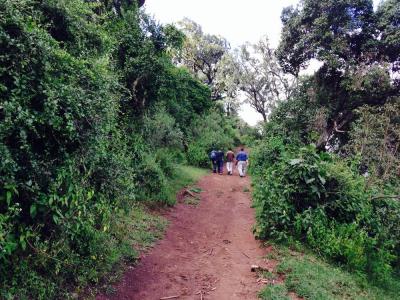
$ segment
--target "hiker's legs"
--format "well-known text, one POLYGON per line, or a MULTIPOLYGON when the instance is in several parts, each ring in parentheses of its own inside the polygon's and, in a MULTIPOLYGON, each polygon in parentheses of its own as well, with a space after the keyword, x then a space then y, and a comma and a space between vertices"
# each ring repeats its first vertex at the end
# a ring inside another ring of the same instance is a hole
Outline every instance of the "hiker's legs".
POLYGON ((246 162, 244 161, 239 161, 238 164, 238 168, 239 174, 241 177, 245 176, 245 175, 246 169, 245 171, 246 166, 246 162))
POLYGON ((213 174, 214 173, 218 172, 217 171, 217 162, 216 161, 212 161, 213 174))
POLYGON ((242 168, 243 176, 246 176, 247 166, 247 162, 243 162, 242 168))
POLYGON ((228 162, 226 163, 228 174, 232 174, 232 170, 233 172, 232 168, 232 164, 234 163, 230 162, 228 162))
POLYGON ((218 170, 219 174, 222 174, 223 172, 223 161, 219 161, 218 164, 218 170))

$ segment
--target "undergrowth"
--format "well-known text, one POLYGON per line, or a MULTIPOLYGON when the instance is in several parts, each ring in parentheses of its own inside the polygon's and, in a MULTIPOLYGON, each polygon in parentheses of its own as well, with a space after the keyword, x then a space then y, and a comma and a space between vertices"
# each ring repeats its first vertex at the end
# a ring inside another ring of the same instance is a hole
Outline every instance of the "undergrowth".
POLYGON ((207 170, 190 166, 182 165, 178 165, 175 171, 175 175, 169 182, 167 191, 168 197, 167 197, 169 206, 176 203, 176 193, 182 188, 191 185, 197 181, 203 176, 207 174, 207 170))
POLYGON ((294 240, 305 244, 322 257, 335 262, 352 272, 365 274, 371 282, 386 286, 399 267, 398 263, 400 255, 399 215, 400 209, 399 202, 383 196, 376 200, 376 191, 367 185, 364 176, 358 174, 356 161, 341 159, 332 153, 318 152, 314 145, 299 147, 284 144, 282 139, 275 137, 263 143, 253 154, 254 190, 253 194, 257 223, 255 227, 255 233, 258 238, 280 241, 294 240))
MULTIPOLYGON (((134 202, 130 207, 115 209, 108 219, 107 226, 85 239, 92 238, 89 250, 91 254, 87 257, 78 257, 72 253, 67 253, 61 241, 58 248, 51 248, 45 244, 33 245, 36 252, 23 261, 15 265, 13 277, 18 284, 11 282, 2 286, 1 299, 49 299, 58 298, 67 299, 83 295, 87 297, 95 296, 99 290, 108 294, 113 293, 112 283, 116 282, 128 265, 134 264, 141 253, 152 247, 155 241, 161 238, 167 223, 165 219, 149 211, 149 203, 134 202), (51 272, 42 272, 42 268, 53 268, 51 272), (56 254, 55 249, 59 250, 56 254)), ((171 177, 166 179, 166 185, 168 189, 168 201, 163 203, 172 205, 176 202, 176 193, 184 187, 194 183, 208 172, 203 169, 178 164, 171 177)))
POLYGON ((397 299, 400 292, 400 286, 399 281, 392 281, 390 288, 382 288, 376 287, 363 276, 360 274, 350 273, 337 266, 335 266, 322 260, 307 250, 295 251, 285 246, 275 244, 270 254, 274 259, 278 259, 279 263, 275 271, 277 273, 284 274, 285 279, 283 283, 275 284, 269 284, 260 292, 259 297, 266 300, 274 299, 278 300, 289 299, 289 293, 293 293, 305 299, 315 300, 326 299, 393 299, 397 299))
MULTIPOLYGON (((130 209, 128 213, 121 211, 121 215, 114 215, 112 226, 116 239, 122 241, 121 245, 116 254, 107 273, 107 279, 103 276, 100 284, 90 287, 85 293, 94 296, 99 289, 107 294, 112 294, 115 292, 111 284, 116 282, 120 277, 128 264, 134 264, 141 253, 147 251, 158 239, 162 238, 165 229, 167 225, 167 221, 163 218, 153 213, 147 208, 142 205, 138 205, 130 209)), ((167 205, 175 205, 177 193, 183 188, 194 183, 207 173, 206 170, 190 166, 182 165, 177 165, 170 178, 167 179, 168 197, 167 205)))
MULTIPOLYGON (((94 297, 99 290, 111 295, 114 291, 112 284, 119 279, 128 264, 134 264, 137 260, 140 254, 152 247, 155 242, 162 237, 167 223, 165 219, 150 212, 144 206, 137 205, 128 212, 121 211, 113 217, 112 225, 113 239, 119 242, 117 247, 113 247, 107 265, 102 266, 105 268, 101 275, 97 284, 90 287, 82 291, 85 297, 93 296, 94 297)), ((83 290, 86 283, 82 285, 83 290)), ((79 289, 75 292, 80 293, 79 289)))

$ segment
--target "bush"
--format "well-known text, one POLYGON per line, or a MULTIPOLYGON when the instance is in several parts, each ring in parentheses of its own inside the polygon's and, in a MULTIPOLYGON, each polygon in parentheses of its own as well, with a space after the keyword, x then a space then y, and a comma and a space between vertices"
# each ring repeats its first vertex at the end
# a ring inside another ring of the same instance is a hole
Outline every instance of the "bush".
POLYGON ((211 112, 210 114, 194 120, 193 127, 187 152, 187 159, 188 163, 194 166, 207 167, 210 165, 209 152, 214 148, 218 148, 226 151, 229 148, 235 145, 235 135, 236 133, 231 125, 222 115, 217 112, 211 112))
POLYGON ((194 166, 203 167, 209 167, 211 163, 208 154, 212 147, 209 145, 205 145, 201 142, 197 142, 189 145, 187 153, 187 159, 189 164, 194 166))
POLYGON ((136 1, 124 1, 119 10, 116 2, 71 0, 66 1, 6 0, 0 3, 0 158, 0 298, 39 298, 44 299, 65 298, 70 288, 96 282, 122 256, 121 243, 112 232, 115 222, 111 221, 117 210, 129 211, 138 199, 170 203, 170 191, 167 187, 166 178, 174 175, 174 162, 186 160, 182 151, 189 134, 192 121, 207 114, 212 105, 209 89, 183 69, 175 67, 167 53, 169 41, 163 28, 144 15, 138 14, 136 1))
POLYGON ((121 144, 118 138, 110 141, 110 136, 121 135, 117 127, 119 84, 107 60, 102 57, 107 40, 99 24, 90 20, 95 19, 93 10, 89 4, 76 0, 62 2, 54 1, 41 2, 28 0, 2 1, 0 5, 0 48, 4 49, 0 55, 1 71, 0 96, 2 100, 0 107, 0 206, 0 285, 8 287, 19 280, 28 265, 31 269, 26 284, 31 284, 26 297, 52 298, 58 291, 54 278, 60 276, 73 282, 81 277, 88 281, 93 275, 81 275, 76 271, 80 266, 89 265, 90 257, 99 253, 106 240, 102 232, 108 225, 108 219, 122 190, 130 197, 135 189, 129 181, 131 174, 129 167, 125 167, 127 161, 126 148, 116 147, 121 144), (62 19, 65 23, 53 22, 62 19))
MULTIPOLYGON (((280 138, 272 138, 269 142, 265 142, 254 151, 252 168, 255 175, 254 202, 257 222, 255 233, 260 238, 271 238, 281 241, 286 241, 295 238, 308 244, 311 248, 328 258, 345 265, 350 269, 355 271, 366 272, 377 279, 383 280, 390 275, 398 258, 398 252, 399 239, 390 235, 389 231, 397 224, 398 220, 394 215, 387 224, 382 218, 382 211, 377 214, 378 206, 372 199, 373 191, 367 188, 365 178, 357 174, 357 170, 346 162, 328 153, 318 153, 314 145, 301 148, 290 148, 286 146, 280 138)), ((384 204, 381 209, 387 212, 384 204)))
POLYGON ((157 109, 152 116, 145 116, 143 123, 143 135, 145 139, 148 143, 150 147, 154 149, 161 148, 183 149, 183 134, 179 127, 176 124, 175 119, 166 112, 165 109, 157 109))
POLYGON ((345 149, 349 154, 360 157, 360 172, 368 174, 368 179, 369 183, 381 187, 382 192, 390 188, 388 184, 395 186, 400 190, 400 173, 400 155, 398 150, 400 147, 400 119, 399 115, 400 109, 400 98, 394 98, 391 102, 379 107, 364 106, 358 109, 357 113, 359 117, 357 121, 353 124, 353 127, 350 133, 350 140, 345 149))
POLYGON ((165 193, 166 185, 166 178, 164 173, 161 167, 157 162, 155 156, 150 154, 146 154, 143 160, 138 167, 137 182, 140 189, 140 197, 144 200, 154 200, 162 202, 167 197, 165 193))

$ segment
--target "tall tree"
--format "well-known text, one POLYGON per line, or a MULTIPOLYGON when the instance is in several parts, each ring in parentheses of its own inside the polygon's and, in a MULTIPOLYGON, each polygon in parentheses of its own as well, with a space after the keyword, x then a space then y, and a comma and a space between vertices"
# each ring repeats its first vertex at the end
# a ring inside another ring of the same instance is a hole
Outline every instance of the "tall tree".
POLYGON ((378 12, 374 12, 372 0, 302 0, 297 8, 291 7, 284 9, 281 18, 283 23, 282 40, 276 52, 281 65, 285 71, 297 76, 302 68, 306 67, 312 59, 316 59, 324 63, 314 77, 314 83, 310 89, 310 94, 315 106, 323 108, 325 117, 322 123, 327 124, 321 132, 318 144, 322 149, 329 143, 334 141, 342 143, 346 141, 350 123, 355 119, 354 110, 363 105, 382 105, 391 97, 399 93, 399 89, 391 75, 398 59, 396 52, 399 46, 398 32, 400 31, 399 12, 400 5, 398 1, 387 0, 380 5, 378 12))
POLYGON ((121 16, 123 12, 124 11, 129 10, 133 7, 131 6, 138 5, 136 6, 141 7, 145 4, 145 0, 94 0, 84 0, 87 2, 94 2, 100 4, 101 4, 102 8, 106 10, 112 10, 116 15, 121 16))
POLYGON ((178 23, 179 27, 186 36, 186 39, 181 50, 176 53, 175 57, 175 61, 185 66, 198 78, 210 87, 212 91, 212 99, 217 100, 222 99, 223 93, 216 84, 216 79, 219 68, 219 64, 222 58, 228 51, 230 47, 228 42, 224 37, 204 33, 200 25, 187 18, 178 23))
POLYGON ((237 75, 235 75, 237 71, 236 61, 234 55, 231 53, 227 53, 220 59, 218 71, 216 75, 215 84, 216 89, 220 92, 222 100, 221 101, 223 105, 226 115, 230 117, 232 116, 236 116, 240 107, 240 101, 238 97, 239 88, 237 75))
POLYGON ((317 59, 324 62, 334 69, 344 68, 372 58, 376 49, 374 41, 374 34, 376 33, 374 12, 372 0, 302 0, 297 8, 289 7, 283 10, 281 18, 284 27, 282 33, 281 42, 277 50, 278 57, 285 71, 289 72, 297 76, 302 68, 306 66, 311 59, 317 59))
MULTIPOLYGON (((388 0, 380 3, 378 7, 376 14, 377 18, 377 27, 379 34, 379 51, 382 59, 387 61, 392 64, 392 70, 396 72, 400 71, 400 2, 397 0, 388 0)), ((400 84, 397 80, 397 85, 400 86, 400 84)))
POLYGON ((284 74, 275 56, 272 48, 270 47, 267 39, 262 39, 256 44, 244 44, 237 53, 236 70, 234 74, 240 90, 245 94, 245 101, 249 103, 257 112, 261 114, 266 122, 271 109, 280 101, 289 97, 294 81, 293 76, 284 74))

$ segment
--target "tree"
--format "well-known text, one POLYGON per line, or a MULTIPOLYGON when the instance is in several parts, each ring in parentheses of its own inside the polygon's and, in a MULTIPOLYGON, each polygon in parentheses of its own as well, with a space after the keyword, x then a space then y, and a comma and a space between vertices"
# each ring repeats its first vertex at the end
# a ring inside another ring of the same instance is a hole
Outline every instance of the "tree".
POLYGON ((347 133, 356 117, 354 110, 363 105, 370 105, 377 106, 382 105, 391 97, 398 95, 399 89, 392 75, 399 57, 395 54, 399 46, 398 34, 400 27, 398 12, 399 5, 398 1, 387 0, 380 5, 378 12, 374 13, 372 0, 359 0, 355 1, 345 0, 334 1, 330 0, 302 0, 297 8, 291 7, 284 9, 281 17, 283 24, 282 39, 277 51, 277 56, 282 67, 285 71, 297 76, 302 68, 306 67, 311 59, 316 59, 324 63, 313 78, 314 82, 310 88, 309 93, 313 103, 324 112, 320 124, 325 124, 324 128, 320 128, 317 144, 322 149, 328 144, 344 144, 348 139, 347 133))
MULTIPOLYGON (((381 2, 376 13, 377 19, 377 28, 380 36, 379 43, 379 51, 382 59, 391 63, 392 65, 392 70, 396 72, 400 71, 400 2, 396 0, 386 0, 388 1, 381 2)), ((400 84, 397 80, 397 85, 398 87, 400 84)))
POLYGON ((175 53, 175 61, 179 64, 186 66, 194 75, 211 88, 213 101, 222 99, 222 92, 216 85, 216 79, 222 57, 227 53, 230 47, 228 42, 224 37, 203 33, 200 25, 188 19, 185 19, 178 23, 179 27, 186 36, 183 48, 175 53))
POLYGON ((253 45, 249 44, 243 45, 237 54, 236 71, 233 76, 236 76, 236 80, 239 85, 239 89, 244 93, 246 100, 256 111, 260 113, 266 122, 271 109, 275 107, 276 103, 290 96, 294 80, 293 76, 285 75, 280 67, 272 49, 270 47, 266 38, 253 45))
MULTIPOLYGON (((71 298, 68 288, 98 280, 115 260, 103 259, 112 256, 123 259, 129 253, 124 250, 125 241, 114 233, 126 230, 125 225, 117 224, 113 220, 124 216, 138 199, 169 201, 166 178, 174 173, 173 162, 186 156, 182 151, 197 120, 206 120, 212 105, 209 88, 191 76, 187 70, 175 67, 168 52, 181 44, 182 34, 172 26, 162 26, 139 12, 135 0, 46 0, 1 0, 0 6, 0 176, 0 299, 60 299, 71 298), (121 3, 120 13, 116 13, 115 3, 121 3)), ((220 127, 220 134, 229 142, 233 139, 220 127)), ((221 127, 228 123, 221 117, 214 123, 221 127)), ((197 151, 206 155, 208 149, 199 147, 197 151)), ((205 121, 204 132, 213 132, 205 121)))
POLYGON ((225 112, 228 117, 237 116, 240 106, 240 102, 238 96, 238 83, 237 76, 235 76, 237 69, 235 57, 231 53, 227 53, 220 59, 219 66, 215 81, 215 86, 216 90, 220 91, 221 101, 225 112))
POLYGON ((145 1, 146 0, 136 0, 138 1, 130 0, 86 0, 86 2, 94 2, 102 4, 103 7, 107 10, 112 10, 116 15, 121 16, 123 11, 128 9, 129 10, 135 3, 136 2, 138 7, 142 7, 144 5, 145 1))
POLYGON ((335 69, 344 69, 351 65, 355 65, 363 61, 367 61, 374 57, 376 50, 374 36, 376 32, 375 19, 372 0, 302 0, 297 8, 289 7, 283 10, 281 18, 283 24, 282 39, 277 51, 277 55, 285 71, 297 76, 302 68, 306 66, 311 59, 317 59, 335 69))

